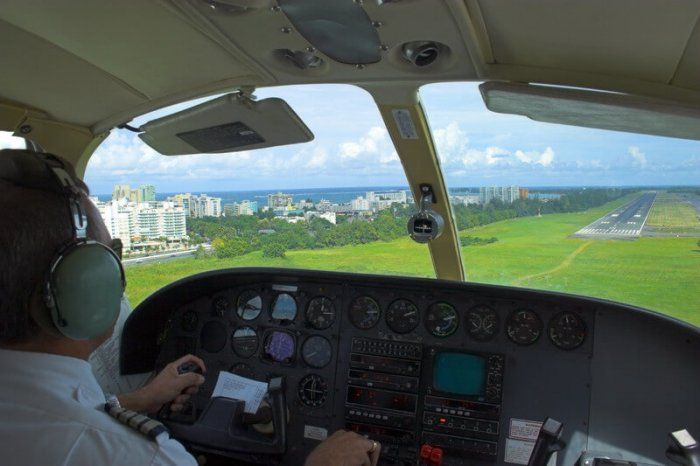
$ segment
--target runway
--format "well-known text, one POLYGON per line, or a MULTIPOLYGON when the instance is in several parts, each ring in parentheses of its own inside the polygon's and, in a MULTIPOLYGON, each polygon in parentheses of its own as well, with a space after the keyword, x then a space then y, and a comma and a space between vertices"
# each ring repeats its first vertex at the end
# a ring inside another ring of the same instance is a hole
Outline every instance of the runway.
POLYGON ((601 218, 581 229, 572 235, 574 237, 594 239, 635 239, 639 237, 646 221, 656 196, 656 192, 645 192, 639 197, 627 204, 607 214, 601 218))

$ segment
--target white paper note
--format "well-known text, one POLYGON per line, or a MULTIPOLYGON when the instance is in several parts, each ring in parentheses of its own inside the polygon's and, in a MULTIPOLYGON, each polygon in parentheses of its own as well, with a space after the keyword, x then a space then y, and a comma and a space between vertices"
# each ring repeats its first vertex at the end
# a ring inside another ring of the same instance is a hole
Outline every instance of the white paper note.
POLYGON ((217 382, 212 394, 212 398, 217 397, 225 397, 240 400, 245 402, 245 406, 244 410, 246 413, 255 414, 260 404, 268 389, 268 384, 236 375, 232 373, 220 370, 217 382))

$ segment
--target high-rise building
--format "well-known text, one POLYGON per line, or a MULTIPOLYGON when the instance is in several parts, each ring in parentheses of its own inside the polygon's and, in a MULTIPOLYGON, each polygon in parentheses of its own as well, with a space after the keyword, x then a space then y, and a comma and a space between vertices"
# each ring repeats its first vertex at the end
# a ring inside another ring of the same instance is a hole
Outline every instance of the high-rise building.
POLYGON ((370 210, 370 203, 369 199, 365 199, 361 196, 356 197, 358 198, 352 200, 350 204, 351 210, 356 211, 365 211, 370 210))
POLYGON ((152 240, 164 237, 168 239, 180 240, 187 236, 185 210, 171 202, 155 202, 141 203, 131 202, 126 198, 122 198, 118 201, 100 202, 93 199, 112 237, 121 239, 125 250, 130 250, 134 241, 152 240))
POLYGON ((192 216, 191 205, 192 193, 185 193, 183 194, 177 194, 173 196, 168 197, 166 201, 171 202, 176 206, 180 207, 184 210, 186 217, 192 216))
POLYGON ((210 217, 219 217, 222 215, 221 202, 222 198, 211 197, 205 194, 201 194, 198 196, 192 196, 190 199, 190 208, 191 216, 195 218, 210 217))
POLYGON ((120 200, 124 198, 129 199, 131 194, 131 190, 130 185, 126 184, 118 184, 113 186, 112 200, 120 200))
POLYGON ((269 208, 275 209, 284 208, 292 204, 293 200, 293 196, 291 194, 287 194, 279 192, 274 194, 268 194, 267 199, 267 204, 269 208))
POLYGON ((153 202, 156 200, 155 195, 156 191, 155 190, 155 186, 151 185, 144 185, 140 186, 139 191, 141 191, 142 202, 153 202))
POLYGON ((507 203, 511 203, 520 198, 520 192, 518 186, 502 186, 500 187, 495 186, 491 187, 480 187, 480 196, 481 202, 484 206, 495 199, 507 203))
POLYGON ((519 195, 520 199, 528 199, 529 195, 529 189, 527 188, 519 188, 519 195))
POLYGON ((254 215, 258 210, 257 201, 244 200, 239 203, 235 202, 231 204, 224 205, 224 214, 227 216, 254 215))

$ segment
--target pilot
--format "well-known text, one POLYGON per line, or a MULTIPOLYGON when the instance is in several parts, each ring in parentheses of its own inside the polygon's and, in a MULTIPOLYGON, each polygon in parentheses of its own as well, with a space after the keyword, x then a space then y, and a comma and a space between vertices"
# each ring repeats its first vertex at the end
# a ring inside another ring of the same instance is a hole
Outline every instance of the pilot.
MULTIPOLYGON (((138 413, 156 413, 165 403, 171 403, 171 409, 178 410, 204 381, 204 377, 194 372, 179 374, 178 367, 187 362, 196 364, 205 372, 204 361, 190 354, 168 365, 149 383, 135 392, 106 397, 92 372, 88 357, 112 334, 125 284, 121 262, 108 246, 111 239, 98 211, 87 196, 87 188, 76 176, 71 166, 58 157, 15 150, 1 150, 0 155, 0 357, 0 462, 4 465, 197 465, 196 460, 156 422, 138 413)), ((378 443, 351 432, 338 431, 318 446, 306 459, 306 466, 335 465, 376 465, 380 448, 378 443)))

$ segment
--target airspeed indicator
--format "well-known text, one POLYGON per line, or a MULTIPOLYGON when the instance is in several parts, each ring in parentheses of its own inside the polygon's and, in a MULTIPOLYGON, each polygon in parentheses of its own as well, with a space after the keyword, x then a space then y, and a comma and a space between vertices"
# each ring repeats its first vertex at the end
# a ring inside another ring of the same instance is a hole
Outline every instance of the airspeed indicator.
POLYGON ((434 336, 443 338, 453 334, 457 329, 459 324, 458 315, 454 307, 447 303, 439 302, 430 306, 426 314, 425 323, 426 327, 434 336))
POLYGON ((555 315, 550 321, 548 327, 548 333, 550 339, 554 345, 562 349, 569 350, 577 348, 584 342, 587 331, 585 323, 579 315, 572 312, 562 312, 555 315))
POLYGON ((420 320, 420 317, 418 309, 412 302, 406 299, 396 299, 388 308, 386 315, 386 322, 390 329, 397 333, 402 334, 410 332, 416 328, 420 320))

